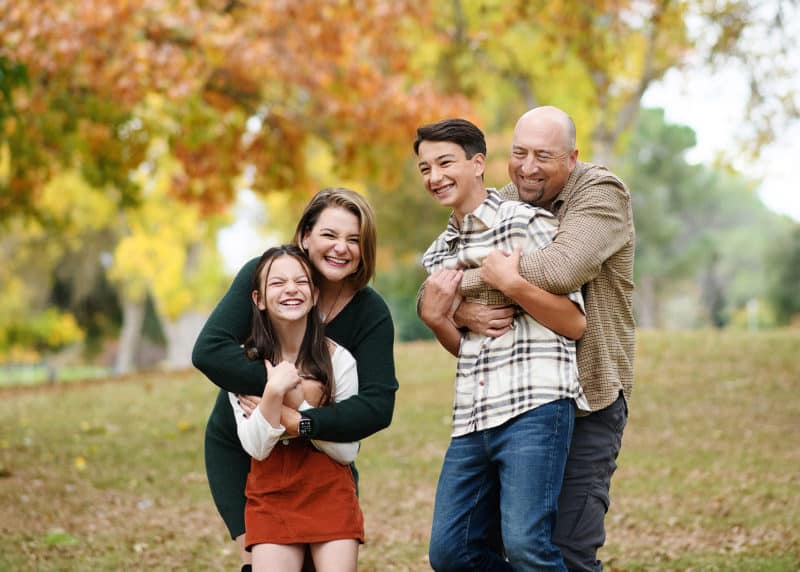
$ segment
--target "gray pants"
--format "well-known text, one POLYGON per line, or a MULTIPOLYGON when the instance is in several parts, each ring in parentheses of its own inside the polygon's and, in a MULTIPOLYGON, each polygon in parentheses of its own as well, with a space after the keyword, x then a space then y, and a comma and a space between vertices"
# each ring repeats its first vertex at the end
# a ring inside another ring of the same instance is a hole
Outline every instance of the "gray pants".
POLYGON ((621 393, 619 398, 608 407, 584 417, 575 417, 574 429, 559 502, 556 526, 553 535, 553 542, 561 549, 564 560, 570 571, 602 571, 602 564, 597 558, 597 551, 605 542, 604 518, 610 503, 609 491, 611 478, 617 467, 616 462, 621 446, 623 432, 627 421, 627 406, 621 393))

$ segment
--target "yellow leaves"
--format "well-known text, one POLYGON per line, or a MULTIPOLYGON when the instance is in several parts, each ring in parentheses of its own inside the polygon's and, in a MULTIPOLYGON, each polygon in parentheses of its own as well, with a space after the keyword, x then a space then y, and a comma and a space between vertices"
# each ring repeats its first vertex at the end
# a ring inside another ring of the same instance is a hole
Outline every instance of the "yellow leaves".
POLYGON ((43 317, 38 319, 43 321, 40 327, 40 334, 45 339, 48 346, 52 348, 59 348, 74 342, 83 341, 85 334, 78 324, 74 316, 70 313, 61 313, 54 309, 49 309, 44 312, 43 317))
POLYGON ((93 187, 87 183, 74 168, 57 174, 49 180, 43 189, 40 201, 41 210, 49 215, 60 224, 68 237, 77 238, 79 234, 88 230, 99 230, 108 227, 112 222, 116 214, 116 206, 113 201, 113 194, 93 187))
POLYGON ((0 185, 7 185, 9 181, 11 173, 11 154, 9 144, 4 142, 5 143, 0 144, 0 185))
POLYGON ((194 429, 194 424, 184 419, 182 419, 178 422, 177 427, 179 432, 184 433, 188 432, 194 429))
POLYGON ((169 154, 164 139, 152 141, 147 163, 133 176, 143 190, 143 200, 138 209, 129 212, 127 218, 128 233, 120 239, 113 253, 113 263, 108 272, 109 278, 120 286, 130 300, 142 300, 149 293, 155 301, 159 314, 169 319, 174 319, 193 306, 197 300, 196 287, 189 278, 200 264, 204 250, 213 229, 208 220, 202 219, 199 207, 179 201, 171 195, 174 178, 181 170, 181 165, 169 154))
POLYGON ((84 471, 86 469, 87 465, 87 461, 85 457, 81 456, 77 456, 74 460, 73 464, 76 470, 80 471, 84 471))

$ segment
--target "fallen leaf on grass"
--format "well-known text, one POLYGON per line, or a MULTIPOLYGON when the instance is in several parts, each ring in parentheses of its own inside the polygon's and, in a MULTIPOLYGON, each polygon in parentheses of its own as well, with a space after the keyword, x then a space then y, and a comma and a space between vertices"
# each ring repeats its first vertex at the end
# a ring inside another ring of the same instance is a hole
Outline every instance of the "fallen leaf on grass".
POLYGON ((49 546, 63 546, 79 544, 80 541, 75 537, 69 534, 62 529, 51 529, 45 537, 45 544, 49 546))

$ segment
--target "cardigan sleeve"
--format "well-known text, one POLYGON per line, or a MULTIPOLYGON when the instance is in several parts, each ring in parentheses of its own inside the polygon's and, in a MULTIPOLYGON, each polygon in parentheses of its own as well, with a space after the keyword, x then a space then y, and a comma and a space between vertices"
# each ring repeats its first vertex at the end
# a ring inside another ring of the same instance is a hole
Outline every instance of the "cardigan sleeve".
MULTIPOLYGON (((339 402, 358 394, 358 380, 356 363, 351 354, 341 346, 338 346, 332 358, 335 382, 335 392, 334 401, 339 402)), ((347 465, 354 462, 360 446, 359 441, 347 442, 336 442, 312 439, 312 444, 319 450, 325 453, 334 460, 341 464, 347 465)))
POLYGON ((254 259, 245 264, 234 279, 229 289, 212 312, 196 340, 192 354, 193 365, 203 373, 214 383, 223 389, 236 394, 262 395, 266 380, 266 370, 261 360, 250 361, 240 346, 249 335, 251 330, 251 283, 258 259, 254 259))
POLYGON ((312 438, 340 442, 359 441, 388 426, 392 419, 396 393, 398 385, 395 375, 394 356, 394 327, 389 309, 377 293, 369 289, 363 293, 367 298, 366 303, 361 304, 358 312, 348 317, 346 328, 355 328, 345 340, 330 333, 331 337, 348 349, 356 361, 359 389, 357 395, 325 407, 307 410, 303 414, 312 419, 312 438))

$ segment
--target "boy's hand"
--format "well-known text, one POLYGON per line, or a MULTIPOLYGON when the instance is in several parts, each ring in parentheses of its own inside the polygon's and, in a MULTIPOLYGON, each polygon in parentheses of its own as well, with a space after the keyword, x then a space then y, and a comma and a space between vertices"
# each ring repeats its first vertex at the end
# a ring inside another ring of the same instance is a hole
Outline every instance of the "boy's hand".
POLYGON ((451 320, 454 311, 460 301, 458 290, 464 271, 451 269, 441 269, 434 272, 426 279, 425 290, 420 309, 420 315, 425 323, 431 325, 443 320, 451 320))

